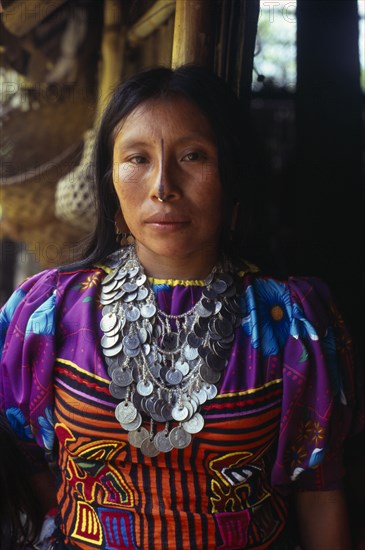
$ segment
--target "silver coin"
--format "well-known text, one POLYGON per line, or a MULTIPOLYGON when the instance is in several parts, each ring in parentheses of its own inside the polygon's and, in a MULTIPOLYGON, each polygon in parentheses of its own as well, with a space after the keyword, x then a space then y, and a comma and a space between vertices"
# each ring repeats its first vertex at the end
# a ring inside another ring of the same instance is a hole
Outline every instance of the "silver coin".
POLYGON ((110 305, 105 305, 102 309, 102 315, 104 316, 111 312, 113 312, 114 308, 114 304, 110 305))
POLYGON ((104 348, 103 351, 104 355, 108 357, 112 357, 117 355, 122 351, 123 347, 122 341, 118 343, 114 347, 110 348, 104 348))
POLYGON ((203 303, 198 303, 196 307, 196 311, 199 316, 204 318, 206 317, 210 317, 211 315, 211 311, 207 310, 202 304, 203 303))
MULTIPOLYGON (((140 413, 138 412, 134 421, 127 423, 122 423, 121 425, 123 428, 124 429, 128 431, 133 431, 138 429, 142 424, 142 417, 140 413)), ((189 432, 192 433, 194 432, 189 432)))
POLYGON ((146 282, 147 278, 147 276, 143 273, 141 273, 136 279, 135 283, 136 283, 138 287, 140 287, 146 282))
POLYGON ((112 377, 112 381, 119 386, 123 387, 127 387, 131 384, 133 380, 132 373, 131 369, 125 369, 117 368, 113 370, 111 377, 112 377))
POLYGON ((222 294, 226 291, 228 286, 226 282, 223 280, 217 280, 212 283, 211 288, 218 294, 222 294))
POLYGON ((126 356, 131 358, 136 357, 140 354, 140 349, 139 347, 135 348, 134 349, 123 346, 123 349, 124 353, 126 356))
POLYGON ((120 332, 123 327, 125 323, 125 319, 119 318, 117 323, 114 328, 109 331, 105 332, 105 334, 109 337, 115 336, 116 335, 120 332))
POLYGON ((161 431, 156 434, 154 439, 154 443, 157 449, 161 452, 168 452, 172 450, 173 446, 170 440, 168 432, 164 431, 161 431))
POLYGON ((171 385, 175 385, 180 384, 183 378, 183 375, 181 371, 177 369, 169 369, 166 374, 165 377, 166 382, 171 385))
POLYGON ((204 284, 207 286, 209 286, 212 282, 214 280, 215 274, 216 273, 210 273, 204 281, 204 284))
POLYGON ((169 421, 173 420, 172 411, 173 408, 171 404, 166 402, 163 406, 161 410, 161 414, 165 420, 165 421, 169 421))
POLYGON ((140 395, 145 396, 151 395, 151 394, 153 391, 153 385, 151 381, 145 380, 147 381, 140 380, 137 385, 137 390, 140 395))
POLYGON ((171 413, 174 420, 178 421, 179 422, 186 420, 188 418, 189 412, 188 408, 185 406, 180 404, 176 404, 173 408, 171 413))
POLYGON ((183 429, 190 434, 194 434, 199 432, 203 429, 204 425, 204 420, 203 416, 199 413, 197 411, 190 419, 190 420, 183 422, 182 425, 183 429))
POLYGON ((159 398, 155 395, 151 395, 150 397, 146 397, 145 404, 145 408, 148 413, 150 413, 150 414, 155 412, 155 406, 158 399, 159 398))
POLYGON ((137 292, 130 292, 132 293, 128 293, 123 296, 123 301, 127 303, 132 302, 136 299, 137 295, 137 292))
POLYGON ((113 336, 109 336, 105 334, 104 335, 101 340, 101 344, 104 349, 106 349, 113 348, 117 343, 119 339, 119 333, 117 333, 117 334, 113 336))
POLYGON ((108 332, 112 330, 116 325, 118 322, 118 318, 116 314, 112 312, 108 313, 108 314, 103 316, 100 322, 100 327, 103 332, 108 332))
POLYGON ((110 382, 109 387, 110 394, 117 399, 122 400, 120 399, 125 399, 128 393, 129 389, 126 387, 121 387, 113 382, 110 382))
POLYGON ((175 368, 177 369, 181 372, 183 376, 186 376, 188 373, 190 369, 189 368, 189 364, 185 361, 181 361, 179 360, 175 362, 175 368))
POLYGON ((138 300, 136 301, 143 301, 148 295, 148 289, 145 287, 140 287, 138 290, 136 299, 138 300))
POLYGON ((220 379, 221 376, 219 371, 215 371, 209 367, 205 363, 201 365, 199 369, 199 373, 202 379, 209 384, 213 384, 217 383, 220 379))
POLYGON ((132 350, 138 348, 140 345, 140 341, 138 336, 136 335, 131 334, 124 337, 122 341, 123 341, 123 345, 127 348, 132 349, 132 350))
POLYGON ((204 287, 202 291, 202 295, 207 298, 211 300, 215 300, 217 296, 217 293, 210 287, 204 287))
POLYGON ((107 284, 103 285, 102 292, 105 293, 109 293, 115 290, 118 286, 119 282, 114 278, 112 281, 107 284))
POLYGON ((137 414, 137 410, 131 401, 126 401, 126 400, 118 404, 115 410, 115 415, 117 419, 121 424, 126 423, 132 422, 136 418, 137 414))
POLYGON ((128 277, 131 278, 135 277, 139 272, 140 269, 139 264, 128 269, 128 277))
POLYGON ((177 346, 179 341, 179 337, 177 333, 173 332, 172 332, 164 334, 162 340, 161 347, 162 347, 168 351, 170 351, 174 350, 177 346))
POLYGON ((135 391, 132 395, 131 398, 132 401, 135 406, 139 411, 142 410, 143 410, 142 402, 143 396, 142 396, 135 391))
POLYGON ((141 313, 144 318, 152 318, 155 314, 157 310, 155 305, 151 303, 147 304, 144 304, 141 309, 141 313))
POLYGON ((122 269, 119 269, 116 275, 116 279, 120 280, 126 277, 128 272, 127 271, 125 268, 120 268, 122 269))
POLYGON ((198 400, 200 405, 204 404, 206 402, 207 398, 207 394, 205 390, 206 389, 200 388, 199 390, 195 390, 193 393, 196 397, 198 400))
POLYGON ((232 285, 234 281, 232 276, 228 273, 219 273, 219 279, 223 280, 227 285, 227 287, 231 286, 232 285))
POLYGON ((187 447, 191 442, 192 436, 187 432, 186 432, 182 426, 178 426, 178 427, 173 428, 170 433, 169 436, 170 441, 173 446, 174 447, 180 449, 187 447))
POLYGON ((145 428, 141 426, 141 427, 136 430, 128 432, 128 440, 131 445, 135 447, 140 448, 142 443, 145 439, 149 439, 149 433, 146 428, 145 428))
POLYGON ((225 367, 227 362, 226 359, 220 357, 214 353, 209 353, 211 354, 208 354, 205 360, 207 365, 212 369, 218 371, 223 371, 225 367))
POLYGON ((150 353, 151 349, 151 347, 149 343, 144 343, 142 347, 144 355, 147 357, 150 353))
POLYGON ((109 305, 114 303, 114 296, 107 295, 103 295, 103 293, 102 292, 100 299, 100 303, 105 306, 105 305, 109 305))
POLYGON ((188 409, 188 415, 186 419, 187 420, 191 418, 193 416, 194 412, 194 408, 190 400, 186 399, 183 399, 182 401, 182 405, 188 409))
POLYGON ((188 345, 185 345, 183 349, 183 353, 186 359, 188 360, 192 360, 197 358, 199 354, 198 349, 194 348, 187 344, 188 345))
POLYGON ((218 392, 217 387, 213 384, 209 384, 205 383, 207 384, 203 384, 203 388, 206 393, 207 393, 207 398, 210 400, 215 398, 218 392))
POLYGON ((154 440, 152 440, 148 437, 148 438, 144 439, 141 445, 141 452, 146 456, 150 457, 154 457, 158 455, 160 451, 157 448, 154 443, 154 440))
POLYGON ((216 332, 225 338, 231 335, 233 331, 233 327, 231 323, 225 319, 216 319, 214 323, 214 327, 216 332))
POLYGON ((128 308, 126 308, 125 312, 125 316, 128 321, 133 322, 134 322, 139 319, 139 318, 141 314, 139 308, 134 306, 130 304, 128 308))
POLYGON ((136 283, 132 282, 126 282, 122 285, 122 289, 126 292, 131 293, 137 291, 138 287, 138 286, 136 283))
POLYGON ((223 302, 217 301, 215 303, 215 308, 213 313, 216 315, 217 314, 221 311, 223 306, 222 303, 223 302))
POLYGON ((151 365, 149 371, 150 369, 151 374, 156 378, 158 378, 160 377, 162 365, 161 364, 156 362, 151 365))
POLYGON ((162 329, 160 325, 156 324, 153 327, 152 332, 153 336, 158 339, 161 335, 162 333, 162 329))
POLYGON ((192 347, 197 348, 202 344, 203 340, 202 338, 197 336, 194 332, 191 332, 187 337, 187 343, 192 347))
POLYGON ((156 411, 155 411, 151 413, 151 418, 155 421, 159 423, 165 423, 165 418, 160 414, 156 411))
POLYGON ((101 281, 101 285, 104 286, 109 284, 116 276, 118 272, 115 270, 113 270, 105 276, 103 280, 101 281))
POLYGON ((192 407, 193 411, 192 415, 191 415, 192 417, 194 413, 195 414, 200 406, 200 404, 195 396, 191 395, 190 396, 190 403, 192 407))
POLYGON ((148 337, 148 333, 146 329, 143 327, 141 327, 138 332, 138 336, 141 344, 143 344, 147 341, 148 337))
POLYGON ((120 289, 120 291, 119 289, 116 295, 115 293, 114 300, 116 301, 120 300, 122 297, 126 295, 126 292, 124 290, 120 289))
POLYGON ((203 307, 211 313, 213 313, 215 309, 215 302, 210 300, 206 298, 202 298, 202 299, 201 303, 203 307))

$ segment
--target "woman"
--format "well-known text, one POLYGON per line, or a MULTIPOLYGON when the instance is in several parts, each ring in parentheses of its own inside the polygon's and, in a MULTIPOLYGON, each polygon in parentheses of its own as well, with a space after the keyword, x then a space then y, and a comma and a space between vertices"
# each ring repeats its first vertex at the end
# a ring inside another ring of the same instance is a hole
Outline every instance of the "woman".
POLYGON ((34 471, 41 472, 45 456, 56 455, 58 472, 56 548, 225 549, 258 548, 295 548, 288 517, 289 495, 295 492, 302 549, 350 549, 345 506, 341 490, 343 441, 349 431, 354 403, 349 341, 326 287, 320 281, 292 278, 287 282, 266 278, 240 259, 239 246, 248 235, 236 222, 249 220, 250 202, 238 102, 222 81, 202 68, 187 66, 174 71, 164 68, 148 70, 129 80, 115 92, 101 123, 96 149, 98 224, 86 258, 80 265, 46 271, 26 281, 13 295, 2 312, 4 343, 1 372, 1 407, 22 439, 34 471))

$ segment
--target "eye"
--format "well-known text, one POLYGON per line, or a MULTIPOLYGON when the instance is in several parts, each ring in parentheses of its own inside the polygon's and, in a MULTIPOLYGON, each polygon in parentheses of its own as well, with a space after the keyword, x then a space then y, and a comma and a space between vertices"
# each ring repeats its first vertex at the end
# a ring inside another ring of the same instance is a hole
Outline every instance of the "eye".
POLYGON ((201 160, 205 158, 205 155, 202 153, 198 151, 192 151, 183 156, 182 160, 190 161, 194 161, 201 160))
POLYGON ((147 158, 141 155, 134 155, 128 159, 128 162, 130 162, 134 164, 144 164, 148 162, 147 158))

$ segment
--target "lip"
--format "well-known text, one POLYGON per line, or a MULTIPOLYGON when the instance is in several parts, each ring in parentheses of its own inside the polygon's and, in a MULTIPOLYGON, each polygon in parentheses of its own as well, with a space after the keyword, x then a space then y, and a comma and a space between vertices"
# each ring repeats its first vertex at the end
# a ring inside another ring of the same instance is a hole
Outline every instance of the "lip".
POLYGON ((147 224, 159 226, 180 226, 188 224, 190 221, 182 216, 177 214, 166 212, 157 212, 145 219, 145 223, 147 224))

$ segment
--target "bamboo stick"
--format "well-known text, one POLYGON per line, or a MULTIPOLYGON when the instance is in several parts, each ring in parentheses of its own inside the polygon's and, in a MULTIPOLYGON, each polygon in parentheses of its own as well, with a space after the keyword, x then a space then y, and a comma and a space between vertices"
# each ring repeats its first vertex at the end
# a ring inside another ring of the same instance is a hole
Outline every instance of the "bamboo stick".
POLYGON ((102 42, 101 46, 102 58, 98 94, 98 101, 96 111, 96 123, 98 123, 112 92, 120 82, 124 48, 125 42, 125 33, 121 32, 122 14, 122 3, 118 0, 105 0, 104 5, 104 20, 102 42))
POLYGON ((207 0, 176 0, 176 7, 173 44, 172 59, 172 67, 174 68, 186 63, 192 63, 204 65, 208 65, 210 61, 210 51, 212 24, 212 4, 207 0))
POLYGON ((130 45, 135 46, 143 39, 151 34, 165 22, 175 10, 175 0, 157 0, 153 6, 143 15, 127 33, 127 39, 130 45))

